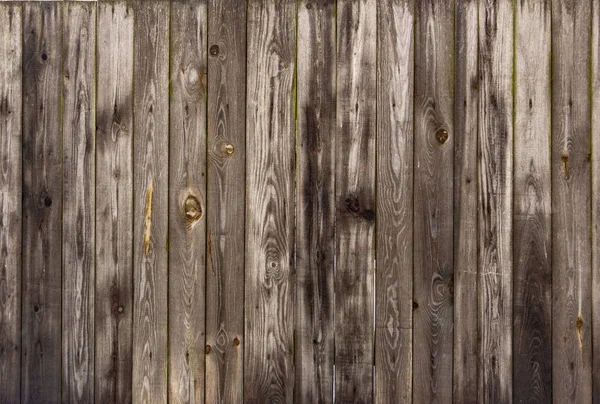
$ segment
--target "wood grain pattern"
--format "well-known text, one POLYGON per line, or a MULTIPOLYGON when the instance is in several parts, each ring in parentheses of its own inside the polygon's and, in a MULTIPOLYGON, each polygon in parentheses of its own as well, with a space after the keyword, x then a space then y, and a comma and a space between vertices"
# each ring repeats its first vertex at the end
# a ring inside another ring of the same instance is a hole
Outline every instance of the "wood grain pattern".
POLYGON ((479 248, 478 267, 479 271, 478 288, 478 331, 480 340, 478 382, 478 403, 511 403, 513 398, 512 383, 512 239, 513 111, 513 12, 511 0, 486 0, 479 4, 479 54, 480 94, 479 98, 478 193, 479 216, 478 220, 479 248))
POLYGON ((376 58, 377 32, 376 25, 377 3, 373 0, 340 0, 337 5, 337 128, 335 141, 336 147, 336 236, 335 313, 335 395, 338 402, 368 403, 373 401, 374 327, 374 235, 375 213, 375 160, 376 114, 375 106, 376 92, 376 58))
POLYGON ((169 401, 176 403, 204 403, 205 337, 205 296, 206 180, 206 39, 206 2, 193 2, 184 0, 171 2, 171 70, 169 192, 169 401))
POLYGON ((246 126, 245 114, 246 110, 246 3, 235 0, 208 0, 209 29, 208 34, 209 55, 208 61, 208 149, 207 186, 207 220, 208 244, 206 295, 206 344, 211 347, 210 354, 206 356, 206 403, 242 402, 243 395, 244 331, 244 257, 246 126))
POLYGON ((61 267, 62 256, 61 239, 62 190, 61 185, 61 54, 62 44, 61 25, 62 9, 60 3, 28 3, 24 6, 23 41, 23 238, 22 256, 23 262, 22 287, 22 342, 21 403, 59 403, 61 398, 61 288, 62 284, 61 267))
POLYGON ((413 36, 414 16, 414 4, 412 0, 387 0, 378 3, 379 27, 378 33, 377 116, 377 226, 376 319, 375 352, 376 381, 375 402, 380 403, 412 403, 413 271, 413 142, 414 42, 413 36))
POLYGON ((168 272, 167 268, 168 202, 169 88, 169 29, 170 9, 168 1, 159 1, 150 3, 135 3, 134 38, 134 251, 133 371, 133 388, 132 397, 134 403, 158 403, 167 401, 167 338, 168 272))
POLYGON ((592 109, 591 114, 592 118, 591 125, 591 153, 592 197, 591 201, 592 215, 591 219, 592 227, 592 261, 591 265, 592 271, 592 282, 591 286, 592 292, 592 366, 592 401, 596 403, 600 402, 600 131, 600 9, 600 0, 592 0, 591 63, 591 74, 592 80, 591 84, 592 98, 591 103, 592 109))
POLYGON ((97 81, 96 180, 96 287, 95 304, 96 308, 95 339, 95 401, 105 403, 131 403, 132 377, 133 250, 133 45, 134 26, 132 7, 124 2, 98 4, 97 51, 97 81))
POLYGON ((21 334, 21 276, 22 270, 21 259, 22 197, 22 169, 21 165, 22 119, 22 7, 17 4, 0 4, 0 402, 15 403, 20 402, 21 334))
POLYGON ((417 1, 415 13, 415 87, 414 160, 414 298, 415 304, 413 330, 413 401, 418 402, 431 402, 448 403, 452 402, 453 300, 453 280, 454 274, 453 251, 453 197, 454 141, 453 67, 454 55, 454 2, 417 1))
POLYGON ((297 140, 298 170, 296 198, 296 269, 297 281, 295 357, 296 373, 295 402, 333 403, 333 364, 334 356, 333 321, 334 299, 334 255, 335 251, 334 226, 334 186, 335 154, 334 140, 336 120, 335 115, 335 64, 330 62, 336 53, 334 3, 330 1, 302 1, 298 3, 297 106, 297 140))
POLYGON ((69 3, 63 7, 62 116, 63 166, 63 230, 62 359, 62 401, 72 403, 86 403, 94 400, 94 347, 95 233, 95 103, 95 29, 96 25, 95 6, 88 3, 69 3))
POLYGON ((454 148, 454 313, 454 351, 453 400, 455 404, 477 404, 478 392, 477 385, 478 351, 477 318, 478 237, 477 190, 478 102, 478 2, 474 0, 457 0, 455 8, 455 82, 454 121, 455 125, 454 148))
POLYGON ((551 225, 551 181, 550 148, 551 123, 548 118, 551 113, 550 68, 551 18, 549 1, 528 0, 516 3, 515 18, 515 80, 514 107, 515 111, 514 134, 514 212, 513 227, 514 282, 513 307, 514 313, 513 364, 514 398, 517 403, 546 403, 552 401, 552 312, 551 225))
POLYGON ((245 352, 244 369, 244 399, 245 403, 292 402, 294 381, 293 355, 293 306, 294 278, 293 274, 294 220, 294 169, 295 163, 294 90, 296 15, 296 2, 291 0, 249 1, 247 12, 248 59, 247 64, 247 105, 246 114, 247 140, 246 185, 247 193, 246 216, 245 352))
POLYGON ((591 24, 590 1, 564 2, 554 0, 552 4, 552 228, 552 360, 553 400, 558 403, 590 403, 592 399, 591 292, 591 271, 590 130, 590 40, 591 24))

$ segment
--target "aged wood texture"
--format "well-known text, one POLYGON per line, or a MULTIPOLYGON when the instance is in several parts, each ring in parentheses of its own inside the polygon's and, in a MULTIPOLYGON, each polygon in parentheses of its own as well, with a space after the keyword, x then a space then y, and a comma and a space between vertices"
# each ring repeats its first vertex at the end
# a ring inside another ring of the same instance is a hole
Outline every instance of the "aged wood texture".
POLYGON ((592 285, 592 335, 593 341, 592 356, 593 360, 592 367, 593 402, 600 402, 600 0, 592 0, 592 22, 591 55, 592 59, 591 66, 591 74, 592 80, 591 84, 592 98, 591 102, 592 108, 591 134, 592 190, 592 229, 592 285))
POLYGON ((591 289, 591 243, 590 152, 590 40, 591 24, 590 1, 565 2, 554 0, 552 6, 552 299, 552 378, 554 382, 552 392, 554 403, 588 403, 592 402, 591 289))
POLYGON ((60 3, 28 3, 23 5, 23 165, 23 236, 22 259, 23 266, 22 281, 22 344, 21 403, 58 403, 61 398, 61 263, 62 259, 61 236, 62 193, 61 184, 61 117, 60 113, 61 97, 61 26, 62 7, 60 3))
POLYGON ((551 235, 551 181, 550 148, 551 123, 549 119, 551 112, 550 70, 551 18, 550 1, 528 0, 515 3, 515 40, 514 145, 514 212, 513 225, 514 287, 513 300, 514 330, 513 345, 514 353, 513 373, 515 401, 525 403, 546 403, 552 401, 552 324, 551 320, 552 302, 551 235))
POLYGON ((453 251, 453 197, 454 143, 454 111, 453 107, 454 71, 454 3, 429 0, 415 2, 415 57, 414 188, 414 298, 413 397, 414 402, 431 402, 448 403, 452 402, 453 304, 453 278, 454 274, 453 251))
POLYGON ((376 19, 377 3, 373 0, 340 0, 337 6, 337 128, 335 140, 336 148, 336 263, 335 288, 335 363, 336 367, 335 384, 336 402, 368 403, 373 401, 374 327, 374 284, 375 167, 376 113, 375 107, 376 91, 376 54, 377 38, 376 19))
POLYGON ((245 321, 244 402, 249 403, 278 402, 293 402, 294 373, 293 362, 293 309, 292 305, 294 289, 293 259, 294 235, 294 173, 295 161, 294 90, 296 15, 296 2, 291 0, 249 1, 247 23, 248 47, 247 75, 246 144, 247 149, 246 178, 247 199, 246 206, 246 234, 245 321))
POLYGON ((480 78, 479 89, 478 202, 478 237, 478 268, 479 272, 478 287, 478 335, 479 339, 478 403, 511 403, 513 398, 512 383, 512 200, 513 144, 513 14, 513 0, 485 0, 479 4, 479 70, 480 78))
POLYGON ((0 11, 0 402, 15 403, 20 402, 21 334, 21 276, 22 182, 22 169, 21 165, 22 151, 22 22, 22 6, 17 4, 0 4, 0 11))
POLYGON ((455 19, 455 50, 454 151, 454 322, 454 348, 453 401, 457 404, 469 404, 477 402, 478 337, 476 331, 477 317, 477 276, 478 272, 477 241, 477 194, 478 82, 478 2, 474 0, 458 0, 456 4, 455 19))
POLYGON ((151 3, 136 3, 134 11, 134 153, 133 161, 134 173, 134 301, 133 324, 133 403, 158 403, 167 401, 167 303, 168 287, 167 254, 169 122, 169 29, 170 9, 168 1, 158 1, 151 3))
POLYGON ((96 309, 95 354, 95 401, 105 403, 120 403, 131 402, 132 374, 133 250, 133 91, 133 37, 134 33, 133 10, 126 2, 98 4, 97 50, 97 81, 96 180, 96 286, 95 305, 96 309))
POLYGON ((63 234, 62 353, 62 401, 70 403, 88 403, 94 400, 94 351, 95 239, 95 49, 96 8, 93 4, 69 2, 63 6, 62 97, 63 214, 62 219, 63 234))
POLYGON ((386 0, 378 3, 379 27, 378 33, 377 90, 377 199, 377 225, 376 318, 375 349, 376 384, 375 399, 376 403, 412 403, 412 386, 413 240, 413 142, 414 42, 413 36, 414 14, 414 0, 386 0))
POLYGON ((246 3, 235 0, 208 0, 209 31, 208 38, 208 119, 207 214, 206 311, 206 344, 212 348, 206 358, 206 403, 242 402, 243 389, 244 329, 244 280, 245 166, 246 56, 246 3))
POLYGON ((184 1, 171 2, 171 81, 169 159, 169 346, 169 401, 177 403, 204 403, 205 335, 205 248, 206 227, 205 202, 206 188, 206 36, 206 2, 184 1))
POLYGON ((335 35, 334 3, 326 0, 312 2, 303 0, 298 4, 297 107, 298 170, 296 200, 296 271, 297 281, 295 359, 296 371, 295 402, 333 403, 333 362, 334 356, 333 321, 334 299, 334 255, 335 251, 334 232, 334 186, 335 154, 334 141, 336 120, 335 97, 335 35))

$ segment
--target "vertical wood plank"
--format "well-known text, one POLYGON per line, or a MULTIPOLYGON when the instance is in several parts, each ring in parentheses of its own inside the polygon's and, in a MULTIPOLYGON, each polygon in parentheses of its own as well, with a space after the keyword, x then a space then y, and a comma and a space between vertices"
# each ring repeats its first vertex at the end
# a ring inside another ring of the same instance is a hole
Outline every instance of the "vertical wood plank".
POLYGON ((592 230, 592 282, 591 286, 592 290, 592 351, 592 385, 593 389, 592 398, 594 403, 600 403, 600 0, 592 0, 592 5, 591 72, 592 80, 591 84, 592 98, 591 102, 592 108, 591 114, 592 118, 591 125, 592 175, 592 230))
POLYGON ((247 107, 246 111, 247 141, 246 179, 247 183, 246 234, 245 338, 246 342, 244 366, 244 399, 245 403, 282 402, 292 403, 293 397, 293 306, 294 187, 295 145, 294 116, 294 90, 296 15, 296 3, 292 0, 267 0, 248 2, 248 16, 247 107))
POLYGON ((478 85, 478 2, 474 0, 458 0, 456 4, 455 19, 455 89, 454 184, 454 315, 454 351, 453 400, 455 404, 473 404, 477 402, 478 339, 477 334, 477 279, 478 269, 477 222, 477 191, 478 85))
POLYGON ((375 185, 376 87, 376 0, 339 0, 337 7, 337 47, 338 51, 337 68, 337 129, 335 141, 336 147, 336 250, 335 301, 335 389, 336 401, 345 402, 365 403, 373 401, 373 372, 374 296, 373 292, 374 266, 375 185))
POLYGON ((171 81, 169 157, 169 358, 169 401, 176 403, 204 403, 205 335, 205 259, 206 217, 205 213, 206 177, 206 34, 206 2, 201 2, 181 0, 171 2, 171 81))
POLYGON ((62 297, 63 301, 62 328, 62 401, 66 403, 85 403, 94 401, 94 350, 95 228, 95 72, 96 8, 94 4, 68 2, 63 7, 62 91, 63 184, 63 270, 62 297))
POLYGON ((22 184, 21 150, 22 136, 22 10, 21 4, 0 4, 0 224, 0 402, 13 403, 20 403, 21 335, 21 272, 22 184))
POLYGON ((513 367, 514 397, 517 402, 542 403, 552 402, 552 321, 551 216, 550 118, 551 111, 550 86, 551 16, 550 1, 527 0, 515 3, 515 64, 515 90, 514 194, 513 244, 514 264, 514 337, 513 341, 514 357, 513 367))
POLYGON ((95 401, 105 403, 120 403, 131 402, 132 379, 133 245, 133 153, 132 145, 133 135, 133 9, 125 2, 107 3, 101 1, 98 5, 97 71, 96 192, 96 266, 95 381, 95 401))
POLYGON ((134 3, 134 161, 134 302, 133 325, 133 403, 158 403, 167 401, 167 320, 168 272, 167 268, 168 202, 169 106, 169 29, 170 9, 168 1, 134 3))
POLYGON ((22 309, 22 369, 21 402, 26 403, 58 403, 61 398, 61 264, 62 260, 61 195, 61 63, 61 14, 62 6, 58 3, 25 3, 24 8, 23 57, 23 240, 22 309))
POLYGON ((333 403, 333 362, 334 256, 335 250, 334 233, 335 207, 334 190, 335 153, 334 143, 335 127, 335 57, 336 53, 334 3, 326 0, 316 1, 301 0, 298 5, 297 106, 298 170, 296 200, 296 264, 297 286, 295 357, 296 373, 295 397, 297 402, 333 403))
POLYGON ((479 109, 479 139, 478 208, 479 246, 478 329, 480 341, 478 383, 478 403, 511 403, 513 398, 512 385, 512 206, 513 93, 513 0, 485 0, 479 4, 479 62, 480 84, 479 109))
POLYGON ((413 295, 413 142, 414 44, 413 34, 414 16, 414 4, 412 0, 386 0, 378 3, 378 29, 377 102, 377 232, 376 315, 375 354, 376 380, 375 403, 412 403, 412 329, 413 295))
POLYGON ((244 257, 246 122, 245 116, 246 108, 246 2, 234 0, 209 0, 208 5, 209 26, 208 37, 209 55, 208 60, 208 146, 207 189, 207 235, 206 342, 211 351, 206 357, 206 403, 242 402, 243 389, 244 331, 244 257))
POLYGON ((590 42, 591 24, 590 1, 565 2, 554 0, 552 4, 552 273, 552 318, 552 362, 553 398, 556 403, 590 403, 592 399, 591 292, 591 263, 590 136, 590 42))
POLYGON ((454 141, 453 97, 454 81, 454 3, 430 0, 416 2, 415 48, 415 124, 414 147, 415 151, 414 194, 414 309, 413 401, 449 403, 452 399, 453 304, 453 197, 454 141))

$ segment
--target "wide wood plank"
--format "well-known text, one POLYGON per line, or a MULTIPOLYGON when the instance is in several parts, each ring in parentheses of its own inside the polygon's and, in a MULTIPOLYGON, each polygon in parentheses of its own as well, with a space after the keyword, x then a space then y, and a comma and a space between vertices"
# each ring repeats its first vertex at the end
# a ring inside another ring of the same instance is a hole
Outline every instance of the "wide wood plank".
POLYGON ((293 399, 294 376, 293 359, 293 331, 294 319, 292 306, 294 287, 293 269, 294 225, 294 168, 295 164, 294 89, 296 17, 296 2, 292 0, 249 1, 247 24, 248 46, 247 76, 246 143, 247 151, 246 174, 247 201, 246 206, 246 256, 245 319, 244 401, 248 403, 283 402, 291 403, 293 399))
POLYGON ((177 403, 204 403, 205 335, 205 259, 206 217, 205 213, 206 177, 206 34, 206 2, 180 0, 171 3, 171 80, 169 158, 169 357, 169 401, 177 403))
POLYGON ((63 174, 63 224, 62 363, 62 402, 77 402, 86 403, 94 400, 94 346, 95 232, 95 54, 96 25, 95 6, 91 4, 68 2, 63 8, 62 114, 63 174))
POLYGON ((454 143, 453 65, 454 57, 454 2, 429 0, 416 2, 415 19, 415 57, 414 190, 414 298, 413 397, 414 402, 431 402, 448 403, 452 402, 453 292, 454 263, 453 258, 453 197, 454 143))
POLYGON ((22 196, 22 169, 21 165, 22 123, 22 7, 18 4, 0 4, 0 402, 15 403, 20 402, 21 334, 21 275, 22 271, 21 260, 22 196))
POLYGON ((478 271, 478 336, 480 340, 478 382, 478 403, 511 403, 513 398, 512 381, 512 202, 513 118, 513 0, 485 0, 479 4, 479 70, 480 76, 479 93, 478 200, 478 236, 478 271))
POLYGON ((335 115, 335 65, 332 61, 336 52, 334 3, 329 1, 302 1, 298 5, 298 74, 297 111, 298 166, 296 224, 296 264, 297 286, 295 355, 296 375, 295 397, 297 402, 333 403, 333 374, 334 344, 333 335, 334 285, 334 256, 335 250, 334 227, 335 211, 334 186, 335 154, 334 141, 336 120, 335 115))
POLYGON ((124 2, 110 3, 98 3, 97 73, 96 188, 96 284, 95 305, 96 309, 95 326, 95 401, 105 403, 120 403, 131 402, 132 376, 133 251, 133 148, 133 43, 134 27, 132 7, 124 2))
POLYGON ((588 403, 592 402, 591 289, 591 265, 590 130, 590 63, 591 1, 566 2, 554 0, 552 6, 552 206, 552 358, 553 401, 557 403, 588 403))
POLYGON ((338 402, 368 403, 373 401, 374 325, 374 251, 375 191, 376 87, 376 26, 377 4, 375 0, 340 0, 337 5, 337 85, 336 178, 336 247, 335 306, 335 395, 338 402))
POLYGON ((513 365, 514 397, 516 402, 537 403, 552 402, 552 321, 551 218, 550 119, 551 108, 550 89, 550 48, 551 24, 550 1, 527 0, 515 3, 515 19, 515 84, 514 103, 515 113, 514 170, 514 212, 513 227, 514 281, 513 308, 514 312, 513 365))
POLYGON ((457 0, 455 8, 455 63, 454 170, 454 348, 453 403, 458 404, 477 404, 478 335, 475 331, 477 322, 477 276, 478 272, 477 241, 477 180, 478 87, 478 0, 457 0))
POLYGON ((133 366, 133 388, 132 397, 134 403, 159 403, 167 401, 167 351, 168 273, 167 269, 168 201, 169 113, 169 31, 170 9, 167 0, 148 3, 141 2, 134 5, 134 166, 134 258, 133 366))
POLYGON ((413 249, 413 107, 414 77, 413 0, 387 0, 378 2, 379 28, 378 32, 377 91, 377 243, 375 363, 376 371, 375 402, 380 403, 412 403, 413 249))
POLYGON ((246 58, 246 3, 235 0, 209 0, 208 5, 208 44, 209 48, 208 71, 208 150, 207 185, 207 242, 206 317, 206 343, 210 350, 206 358, 206 403, 242 402, 243 392, 244 324, 244 264, 245 166, 246 58))
POLYGON ((61 180, 61 66, 62 34, 61 25, 62 7, 60 3, 25 3, 24 8, 23 39, 23 229, 22 320, 22 349, 21 402, 26 403, 58 403, 61 398, 61 293, 62 279, 61 180))

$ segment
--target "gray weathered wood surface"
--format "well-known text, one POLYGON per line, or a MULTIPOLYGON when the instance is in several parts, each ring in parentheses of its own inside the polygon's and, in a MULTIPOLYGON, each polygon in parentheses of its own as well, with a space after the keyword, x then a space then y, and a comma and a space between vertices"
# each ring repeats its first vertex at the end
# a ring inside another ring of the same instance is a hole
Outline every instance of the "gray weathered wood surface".
POLYGON ((594 402, 600 400, 600 295, 599 242, 600 1, 516 0, 194 0, 0 1, 0 402, 181 403, 422 403, 594 402))

